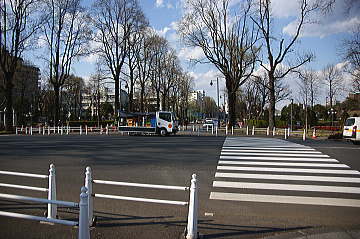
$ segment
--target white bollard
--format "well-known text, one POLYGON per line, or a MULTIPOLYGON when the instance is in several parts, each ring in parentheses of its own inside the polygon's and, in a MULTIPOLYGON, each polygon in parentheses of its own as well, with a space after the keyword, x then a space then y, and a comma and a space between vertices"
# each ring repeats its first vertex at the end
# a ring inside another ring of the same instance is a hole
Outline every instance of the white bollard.
POLYGON ((60 131, 61 135, 63 135, 63 126, 61 126, 60 131))
POLYGON ((93 205, 92 188, 92 172, 90 167, 86 167, 85 180, 85 187, 87 188, 88 196, 89 194, 88 201, 88 216, 89 226, 93 226, 93 205))
POLYGON ((107 123, 106 128, 106 135, 109 135, 109 128, 107 123))
POLYGON ((252 135, 255 135, 255 127, 253 125, 252 130, 252 135))
POLYGON ((21 134, 23 131, 23 124, 21 127, 21 134))
POLYGON ((215 129, 216 133, 216 136, 218 136, 218 127, 217 125, 215 129))
POLYGON ((316 128, 314 126, 312 138, 317 138, 316 133, 316 128))
POLYGON ((69 126, 68 124, 67 127, 67 135, 69 135, 69 130, 70 132, 69 126))
POLYGON ((276 134, 276 127, 273 127, 273 136, 277 135, 276 134))
POLYGON ((225 134, 228 135, 228 125, 226 123, 225 128, 225 134))
POLYGON ((198 188, 197 183, 196 174, 193 174, 192 177, 190 191, 189 208, 188 217, 187 232, 186 239, 197 239, 198 237, 197 227, 198 225, 198 188))
POLYGON ((81 136, 82 134, 82 126, 80 124, 79 133, 81 136))
POLYGON ((284 139, 287 139, 287 135, 288 137, 287 133, 287 129, 285 127, 284 132, 284 139))
POLYGON ((214 125, 212 125, 211 128, 211 133, 213 136, 214 132, 214 125))
POLYGON ((102 125, 100 125, 100 134, 101 136, 103 132, 102 125))
POLYGON ((85 135, 88 135, 88 128, 86 124, 85 127, 85 135))
POLYGON ((86 187, 82 187, 81 190, 79 206, 80 210, 79 217, 79 227, 78 229, 79 233, 78 238, 81 239, 90 239, 89 221, 88 216, 88 199, 89 195, 87 192, 87 191, 86 187))
POLYGON ((192 124, 193 132, 195 131, 195 126, 193 125, 192 124))
POLYGON ((25 131, 26 136, 28 133, 28 128, 26 126, 25 131))
POLYGON ((30 128, 30 135, 33 135, 33 129, 31 125, 30 128))
POLYGON ((234 126, 232 126, 232 135, 234 135, 234 126))
MULTIPOLYGON (((54 164, 51 164, 50 166, 49 173, 48 192, 48 200, 56 200, 56 173, 54 164)), ((57 205, 55 204, 48 204, 48 218, 56 219, 57 215, 57 205)))
POLYGON ((206 125, 206 130, 208 133, 208 125, 206 125))
POLYGON ((303 141, 306 141, 306 129, 304 129, 303 134, 303 141))
POLYGON ((266 130, 267 133, 266 133, 268 137, 270 133, 270 130, 268 126, 267 128, 267 132, 266 130))
POLYGON ((18 130, 17 126, 15 130, 16 134, 17 136, 18 134, 18 130))
POLYGON ((43 129, 42 134, 45 135, 45 126, 43 126, 43 129))
POLYGON ((246 130, 246 135, 249 135, 249 127, 247 125, 246 130))
POLYGON ((50 127, 48 127, 48 135, 50 135, 50 127))
POLYGON ((55 135, 56 133, 56 127, 54 125, 53 129, 55 135))
POLYGON ((60 134, 60 126, 58 126, 57 129, 57 133, 60 134))
POLYGON ((288 133, 288 137, 290 137, 290 128, 286 129, 289 131, 287 131, 288 133))

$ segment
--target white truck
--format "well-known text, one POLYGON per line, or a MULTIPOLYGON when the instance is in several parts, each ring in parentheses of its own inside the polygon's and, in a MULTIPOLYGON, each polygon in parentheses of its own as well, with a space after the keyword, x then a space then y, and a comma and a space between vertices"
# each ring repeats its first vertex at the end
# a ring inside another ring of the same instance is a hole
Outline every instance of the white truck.
POLYGON ((130 134, 155 134, 163 136, 166 136, 171 134, 175 135, 178 131, 178 122, 176 117, 173 112, 163 111, 159 111, 154 113, 132 113, 126 114, 126 117, 122 117, 126 119, 126 125, 122 126, 119 126, 119 132, 126 132, 130 134))
POLYGON ((343 136, 345 139, 349 139, 350 140, 355 144, 360 144, 360 117, 351 117, 347 119, 344 125, 343 136))

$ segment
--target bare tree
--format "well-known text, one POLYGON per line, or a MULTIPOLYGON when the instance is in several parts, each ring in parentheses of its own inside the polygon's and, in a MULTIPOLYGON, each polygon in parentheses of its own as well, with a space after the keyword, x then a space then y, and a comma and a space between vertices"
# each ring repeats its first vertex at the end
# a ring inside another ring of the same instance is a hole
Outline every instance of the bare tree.
POLYGON ((96 0, 93 5, 92 20, 94 26, 96 30, 94 40, 98 46, 95 51, 104 65, 106 66, 111 75, 115 85, 115 111, 117 115, 120 108, 119 93, 120 95, 120 77, 127 54, 128 46, 128 40, 132 34, 138 30, 139 23, 145 19, 143 13, 140 8, 137 0, 96 0))
POLYGON ((208 62, 212 63, 224 76, 228 93, 229 113, 229 126, 234 125, 236 119, 235 110, 236 95, 239 88, 242 85, 249 79, 254 69, 257 49, 255 45, 257 41, 257 33, 254 29, 252 24, 248 22, 251 2, 247 0, 245 4, 240 4, 239 8, 241 12, 237 15, 233 15, 229 5, 230 0, 213 1, 211 0, 187 0, 187 12, 179 24, 179 31, 185 43, 189 46, 201 48, 208 62))
POLYGON ((348 62, 347 71, 351 74, 352 78, 352 87, 354 92, 360 92, 360 24, 358 24, 355 28, 349 39, 344 40, 342 44, 343 54, 344 59, 348 62))
POLYGON ((298 71, 299 78, 298 85, 300 89, 301 98, 305 98, 303 97, 306 91, 307 99, 307 104, 308 104, 313 108, 318 98, 320 91, 320 87, 321 81, 319 77, 316 72, 310 69, 309 70, 305 69, 303 70, 298 71))
POLYGON ((3 74, 5 98, 6 100, 6 111, 5 116, 6 120, 6 130, 10 130, 12 127, 12 115, 13 103, 12 98, 15 74, 19 66, 23 52, 33 45, 33 42, 35 34, 40 27, 42 22, 39 11, 40 1, 36 0, 0 0, 0 68, 3 74))
POLYGON ((271 0, 258 0, 257 16, 252 18, 254 23, 256 24, 261 33, 264 47, 264 54, 266 55, 266 59, 260 60, 260 65, 267 72, 269 80, 268 82, 269 94, 269 126, 272 128, 275 124, 275 112, 276 96, 275 83, 277 79, 282 79, 295 70, 313 59, 313 55, 311 53, 297 54, 295 50, 295 46, 299 39, 302 30, 306 24, 310 22, 311 13, 312 13, 318 10, 325 10, 331 7, 332 3, 326 0, 318 0, 314 1, 304 0, 299 0, 299 12, 294 33, 287 39, 275 36, 272 25, 274 21, 271 11, 271 0), (295 59, 294 61, 290 61, 291 58, 295 59))
POLYGON ((333 105, 335 102, 336 97, 340 95, 344 89, 342 76, 342 72, 337 66, 333 65, 327 65, 323 70, 322 72, 323 80, 327 86, 327 95, 329 98, 329 104, 330 108, 333 108, 333 105))
POLYGON ((136 63, 138 78, 138 84, 140 88, 140 111, 144 113, 144 105, 145 91, 150 82, 152 74, 152 70, 155 57, 155 52, 153 51, 153 47, 156 37, 152 31, 144 31, 143 36, 140 41, 140 49, 136 53, 136 63))
POLYGON ((55 114, 54 123, 55 125, 59 124, 60 118, 60 91, 66 80, 69 78, 72 65, 74 61, 80 57, 89 54, 87 44, 91 33, 87 23, 87 18, 85 14, 85 10, 81 5, 81 0, 64 0, 60 1, 52 0, 46 0, 46 10, 48 13, 48 18, 44 30, 46 45, 49 52, 49 58, 48 62, 49 66, 49 79, 54 89, 55 97, 55 114))

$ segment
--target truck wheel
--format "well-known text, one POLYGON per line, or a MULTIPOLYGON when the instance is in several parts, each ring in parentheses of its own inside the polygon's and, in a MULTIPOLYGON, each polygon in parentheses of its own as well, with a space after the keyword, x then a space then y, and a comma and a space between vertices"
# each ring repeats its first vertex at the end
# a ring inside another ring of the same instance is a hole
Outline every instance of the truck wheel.
POLYGON ((160 135, 162 136, 166 136, 167 134, 167 133, 166 129, 162 128, 160 131, 160 135))

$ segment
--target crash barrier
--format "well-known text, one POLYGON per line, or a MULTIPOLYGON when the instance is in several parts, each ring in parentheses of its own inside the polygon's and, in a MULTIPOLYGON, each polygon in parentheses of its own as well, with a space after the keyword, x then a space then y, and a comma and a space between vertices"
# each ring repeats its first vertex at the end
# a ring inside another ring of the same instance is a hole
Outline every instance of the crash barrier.
MULTIPOLYGON (((54 164, 51 164, 50 167, 49 171, 49 175, 45 175, 35 174, 17 172, 5 171, 0 171, 0 174, 5 175, 19 176, 24 177, 37 178, 44 179, 48 179, 48 188, 43 188, 30 186, 0 183, 0 187, 17 188, 17 189, 30 190, 36 191, 47 192, 48 194, 48 201, 52 201, 56 200, 56 177, 55 168, 54 164)), ((55 219, 57 215, 57 208, 56 204, 48 203, 47 216, 48 219, 55 219)))
POLYGON ((96 133, 109 135, 112 132, 118 132, 118 128, 116 126, 112 126, 106 125, 106 127, 95 127, 81 126, 77 127, 63 126, 59 126, 55 127, 55 126, 34 127, 30 126, 31 127, 16 127, 15 129, 15 133, 16 135, 21 134, 30 135, 37 134, 42 135, 61 134, 59 135, 74 133, 81 135, 85 134, 86 135, 87 135, 91 133, 96 133))
POLYGON ((140 202, 154 203, 174 205, 184 206, 188 206, 188 217, 186 231, 186 239, 194 239, 198 238, 197 226, 198 220, 198 189, 196 174, 192 174, 191 185, 189 189, 189 187, 161 185, 135 183, 123 182, 100 180, 96 180, 92 178, 92 171, 90 167, 87 166, 85 176, 85 186, 88 190, 88 194, 91 196, 88 199, 88 220, 89 226, 93 226, 96 219, 93 215, 93 198, 103 198, 119 200, 135 201, 140 202), (171 190, 190 191, 189 201, 188 202, 146 198, 132 197, 112 195, 93 193, 93 184, 100 184, 118 186, 136 187, 158 189, 171 190))
POLYGON ((3 198, 13 200, 29 201, 34 202, 41 203, 45 203, 57 206, 58 205, 75 208, 79 208, 79 217, 78 221, 74 221, 45 217, 36 216, 25 214, 16 213, 4 211, 0 211, 0 216, 12 217, 17 218, 32 220, 43 222, 53 223, 71 226, 78 226, 78 239, 90 239, 90 232, 88 222, 88 198, 89 198, 86 187, 81 187, 80 202, 78 203, 65 201, 51 200, 46 200, 48 199, 30 197, 0 193, 0 198, 3 198))

